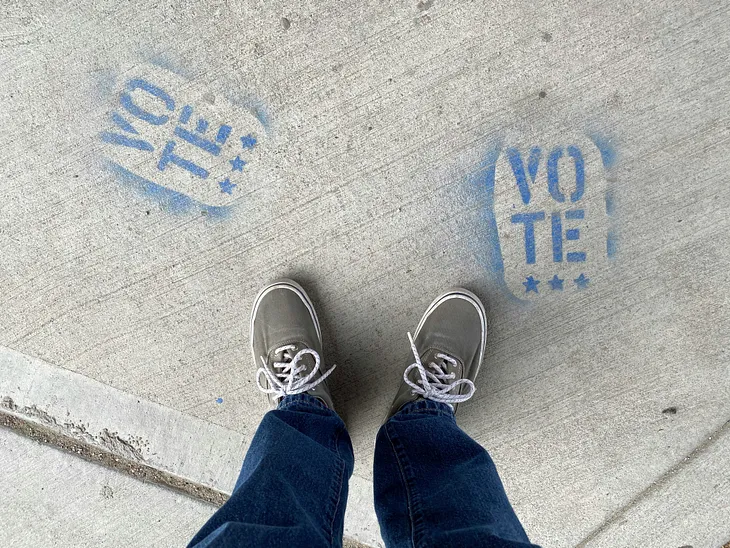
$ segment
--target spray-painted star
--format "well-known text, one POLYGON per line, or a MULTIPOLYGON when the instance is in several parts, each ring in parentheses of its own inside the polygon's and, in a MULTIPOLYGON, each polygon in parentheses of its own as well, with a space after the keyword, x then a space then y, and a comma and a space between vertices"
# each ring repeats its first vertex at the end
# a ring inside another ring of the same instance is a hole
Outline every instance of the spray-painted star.
POLYGON ((562 291, 563 287, 564 279, 560 279, 556 274, 552 279, 548 281, 549 284, 552 290, 558 290, 562 291))
POLYGON ((234 171, 238 171, 242 172, 243 168, 246 164, 248 162, 246 162, 239 157, 241 156, 238 156, 234 159, 229 161, 232 165, 232 170, 234 171))
POLYGON ((590 280, 589 278, 584 275, 586 274, 581 273, 579 277, 575 279, 574 278, 574 282, 579 289, 583 289, 587 288, 590 280))
POLYGON ((538 293, 538 289, 537 285, 541 282, 540 281, 533 278, 532 276, 528 276, 523 284, 526 288, 525 292, 528 293, 531 291, 538 293))
POLYGON ((224 179, 226 180, 221 181, 218 183, 222 193, 226 193, 230 195, 231 195, 233 191, 238 185, 230 182, 229 178, 224 179))
POLYGON ((242 147, 245 149, 251 149, 256 145, 257 141, 251 134, 241 137, 242 147))

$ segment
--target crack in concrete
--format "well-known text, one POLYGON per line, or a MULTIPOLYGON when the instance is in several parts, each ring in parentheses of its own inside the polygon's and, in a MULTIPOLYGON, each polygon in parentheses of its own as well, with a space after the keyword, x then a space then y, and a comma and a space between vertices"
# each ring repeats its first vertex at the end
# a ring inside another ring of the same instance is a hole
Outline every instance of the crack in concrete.
MULTIPOLYGON (((195 483, 173 474, 153 467, 138 460, 114 452, 114 448, 125 447, 121 445, 112 443, 109 447, 101 447, 97 444, 69 435, 70 430, 66 430, 62 433, 49 426, 0 410, 0 425, 36 441, 76 455, 88 461, 106 466, 140 480, 161 485, 195 498, 220 506, 229 498, 226 494, 212 488, 195 483)), ((1 408, 12 409, 3 398, 1 408)))
MULTIPOLYGON (((176 475, 145 464, 137 448, 105 429, 97 436, 91 436, 83 426, 66 423, 59 425, 57 419, 34 406, 19 408, 10 397, 5 397, 0 400, 0 426, 36 441, 73 454, 86 460, 115 470, 142 481, 154 483, 219 507, 229 499, 229 495, 215 489, 195 483, 176 475), (114 451, 121 450, 121 455, 114 451)), ((343 548, 373 548, 349 538, 343 538, 343 548)))

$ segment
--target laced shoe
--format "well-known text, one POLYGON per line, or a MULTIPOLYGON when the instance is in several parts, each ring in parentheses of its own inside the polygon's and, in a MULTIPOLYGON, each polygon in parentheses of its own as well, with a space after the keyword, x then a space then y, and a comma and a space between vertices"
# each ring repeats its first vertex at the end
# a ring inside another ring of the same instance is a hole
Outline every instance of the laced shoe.
POLYGON ((446 292, 433 301, 421 319, 413 335, 408 334, 414 361, 407 366, 403 375, 403 381, 392 404, 386 420, 407 403, 421 399, 449 404, 455 412, 458 404, 471 398, 475 391, 474 383, 483 359, 486 342, 487 326, 484 306, 476 295, 464 289, 456 288, 446 292))
POLYGON ((251 340, 254 362, 260 365, 255 378, 259 389, 267 395, 272 406, 276 406, 284 396, 305 393, 317 397, 331 409, 335 408, 325 379, 333 372, 335 365, 325 372, 322 356, 322 340, 320 324, 310 298, 301 286, 292 280, 282 279, 264 287, 259 293, 254 303, 251 321, 251 340))

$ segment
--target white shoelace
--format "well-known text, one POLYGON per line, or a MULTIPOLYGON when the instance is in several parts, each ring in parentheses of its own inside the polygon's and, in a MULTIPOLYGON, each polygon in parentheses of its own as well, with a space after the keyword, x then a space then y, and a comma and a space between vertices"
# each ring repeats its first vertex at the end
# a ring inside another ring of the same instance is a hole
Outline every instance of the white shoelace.
POLYGON ((448 384, 444 381, 455 379, 455 373, 446 374, 447 365, 457 366, 458 362, 449 355, 442 353, 436 353, 435 358, 443 361, 442 365, 431 361, 428 365, 434 372, 428 371, 422 363, 411 333, 409 331, 408 336, 413 354, 416 362, 407 367, 403 376, 405 382, 413 388, 412 394, 419 394, 425 398, 437 402, 449 404, 463 402, 472 397, 475 391, 475 384, 470 379, 460 379, 448 384), (451 394, 450 392, 462 384, 468 385, 471 390, 466 394, 451 394), (414 368, 418 369, 420 378, 415 384, 409 380, 408 373, 414 368))
POLYGON ((268 368, 265 357, 261 356, 263 366, 257 370, 256 381, 259 389, 266 394, 274 394, 278 397, 303 393, 314 388, 330 375, 336 366, 334 365, 317 379, 312 380, 319 370, 321 361, 319 355, 315 350, 307 348, 302 349, 292 357, 291 353, 297 348, 293 345, 287 345, 276 349, 275 354, 282 353, 285 361, 272 363, 273 371, 268 368), (304 377, 301 373, 307 369, 306 365, 299 365, 302 357, 307 354, 311 355, 315 359, 315 364, 311 372, 304 377), (262 373, 271 387, 266 389, 261 382, 262 373))

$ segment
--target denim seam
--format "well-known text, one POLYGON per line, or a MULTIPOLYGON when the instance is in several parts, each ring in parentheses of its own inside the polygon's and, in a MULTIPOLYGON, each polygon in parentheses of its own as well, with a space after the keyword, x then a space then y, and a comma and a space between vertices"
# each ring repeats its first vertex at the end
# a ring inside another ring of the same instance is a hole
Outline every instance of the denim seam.
POLYGON ((331 439, 331 451, 337 454, 337 457, 341 458, 341 456, 339 452, 338 442, 341 434, 341 427, 338 426, 334 436, 331 439))
POLYGON ((454 412, 445 406, 447 405, 425 399, 421 399, 408 403, 399 410, 394 416, 399 415, 424 414, 435 416, 447 416, 452 417, 454 416, 454 412))
POLYGON ((435 409, 417 409, 415 410, 411 410, 399 412, 398 411, 397 415, 408 415, 421 414, 433 416, 441 416, 452 417, 455 415, 451 412, 446 411, 442 411, 435 409))
MULTIPOLYGON (((338 441, 343 431, 343 426, 340 425, 335 435, 331 437, 328 449, 336 455, 334 476, 331 485, 327 516, 329 519, 329 529, 325 525, 324 532, 327 537, 330 546, 340 546, 340 544, 335 544, 334 531, 334 525, 342 495, 342 488, 344 477, 345 462, 339 452, 338 441), (331 517, 329 511, 331 508, 331 517)), ((297 399, 285 401, 276 408, 280 410, 285 410, 298 407, 313 410, 325 410, 329 412, 325 416, 340 418, 335 412, 317 399, 303 398, 295 398, 297 399)))
POLYGON ((344 475, 345 462, 338 454, 337 461, 337 466, 335 478, 335 483, 337 494, 330 522, 329 533, 330 546, 335 546, 334 531, 334 525, 342 495, 342 487, 344 475))
POLYGON ((345 460, 340 456, 339 445, 339 440, 343 430, 341 425, 337 430, 335 435, 331 439, 331 451, 337 455, 337 468, 335 477, 335 481, 337 489, 337 498, 336 498, 330 522, 329 533, 330 545, 335 547, 334 536, 334 525, 342 495, 342 489, 344 477, 345 460))
POLYGON ((278 405, 276 409, 286 409, 295 406, 303 406, 318 409, 322 409, 330 411, 334 413, 332 410, 318 400, 313 401, 309 401, 302 399, 298 399, 293 401, 288 401, 278 405))
MULTIPOLYGON (((405 489, 410 529, 411 529, 411 546, 416 547, 416 527, 415 506, 414 495, 409 477, 404 467, 404 463, 401 459, 401 453, 392 439, 397 437, 394 431, 391 437, 391 425, 386 425, 385 432, 393 451, 405 489)), ((404 454, 402 460, 407 460, 404 454)))

